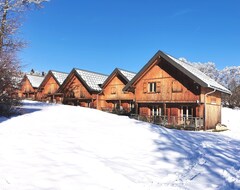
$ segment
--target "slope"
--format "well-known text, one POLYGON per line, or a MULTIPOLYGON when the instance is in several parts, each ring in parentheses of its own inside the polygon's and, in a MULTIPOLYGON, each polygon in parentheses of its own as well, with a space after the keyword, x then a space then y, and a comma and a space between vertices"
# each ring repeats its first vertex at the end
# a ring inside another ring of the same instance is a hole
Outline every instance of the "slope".
POLYGON ((114 115, 91 109, 71 106, 45 104, 25 101, 23 110, 25 114, 0 122, 0 190, 66 190, 93 189, 102 190, 163 189, 240 189, 240 139, 231 137, 231 133, 188 132, 184 131, 171 130, 158 126, 130 119, 126 117, 114 115))

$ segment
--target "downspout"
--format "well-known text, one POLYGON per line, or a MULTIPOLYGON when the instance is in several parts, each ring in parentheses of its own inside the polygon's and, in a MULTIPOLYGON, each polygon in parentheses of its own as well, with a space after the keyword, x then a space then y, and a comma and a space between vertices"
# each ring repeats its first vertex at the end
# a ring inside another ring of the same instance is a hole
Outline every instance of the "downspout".
POLYGON ((214 90, 209 92, 204 95, 204 129, 206 132, 206 119, 207 115, 206 102, 206 97, 211 94, 215 92, 216 92, 216 88, 214 88, 214 90))

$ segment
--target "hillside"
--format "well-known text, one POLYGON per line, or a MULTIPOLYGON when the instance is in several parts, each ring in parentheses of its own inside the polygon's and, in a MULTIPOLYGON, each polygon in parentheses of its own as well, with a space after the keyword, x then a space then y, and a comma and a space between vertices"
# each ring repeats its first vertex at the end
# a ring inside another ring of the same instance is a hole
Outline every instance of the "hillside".
POLYGON ((9 119, 0 118, 0 190, 77 190, 81 189, 88 190, 125 190, 186 189, 240 189, 240 110, 234 110, 223 108, 223 123, 228 124, 231 131, 218 133, 204 132, 194 132, 171 130, 158 126, 134 120, 124 116, 119 116, 102 112, 97 110, 80 107, 44 104, 36 102, 24 101, 23 115, 9 119))

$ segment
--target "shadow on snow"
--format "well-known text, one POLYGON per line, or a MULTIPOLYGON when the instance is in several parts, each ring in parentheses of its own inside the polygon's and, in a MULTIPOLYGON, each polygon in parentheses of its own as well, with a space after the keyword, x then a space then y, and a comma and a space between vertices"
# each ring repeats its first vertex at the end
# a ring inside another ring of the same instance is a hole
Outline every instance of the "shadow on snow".
POLYGON ((174 165, 179 170, 175 174, 178 176, 175 184, 185 184, 189 183, 189 190, 191 185, 199 181, 204 181, 207 183, 202 185, 208 186, 209 183, 215 189, 223 190, 228 189, 240 189, 240 140, 233 139, 229 137, 225 136, 220 133, 204 132, 184 131, 172 129, 168 129, 154 124, 149 124, 151 130, 159 134, 159 137, 153 141, 157 147, 155 151, 158 153, 159 157, 156 158, 156 163, 161 160, 174 165))
POLYGON ((1 123, 15 117, 21 116, 26 114, 30 114, 35 112, 40 111, 43 109, 41 108, 48 105, 40 102, 23 102, 22 106, 18 107, 17 107, 12 111, 15 113, 10 116, 12 117, 0 117, 0 123, 1 123))

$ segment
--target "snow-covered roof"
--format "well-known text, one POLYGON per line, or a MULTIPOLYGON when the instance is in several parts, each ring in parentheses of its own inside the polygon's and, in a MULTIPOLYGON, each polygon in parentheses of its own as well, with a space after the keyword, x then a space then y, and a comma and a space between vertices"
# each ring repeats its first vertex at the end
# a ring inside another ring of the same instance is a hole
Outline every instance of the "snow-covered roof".
POLYGON ((133 79, 132 78, 136 75, 136 73, 128 71, 122 69, 118 69, 129 81, 133 79))
POLYGON ((149 61, 138 73, 124 88, 123 90, 125 91, 126 90, 136 81, 138 77, 142 75, 147 68, 159 57, 163 58, 175 67, 185 74, 190 78, 195 81, 199 84, 204 87, 208 87, 228 94, 231 94, 231 92, 226 88, 212 79, 196 68, 191 65, 173 57, 161 51, 158 51, 149 61))
POLYGON ((137 74, 129 71, 127 71, 122 69, 116 68, 108 77, 102 85, 102 88, 104 88, 104 87, 113 77, 114 76, 116 75, 114 74, 118 74, 122 76, 123 79, 124 77, 125 83, 126 84, 137 74))
POLYGON ((31 84, 34 88, 38 88, 44 79, 46 77, 33 75, 27 74, 26 75, 26 76, 29 80, 31 84))
POLYGON ((61 85, 66 78, 67 78, 68 74, 68 73, 61 72, 57 71, 51 71, 54 76, 59 83, 61 85))
MULTIPOLYGON (((173 57, 167 54, 166 55, 175 62, 175 66, 177 65, 181 67, 182 67, 183 71, 184 69, 185 71, 184 73, 194 80, 196 78, 206 85, 206 87, 212 88, 226 93, 230 93, 231 95, 231 92, 226 88, 208 76, 196 68, 189 64, 173 57), (194 76, 191 76, 192 75, 194 76)), ((179 69, 181 70, 180 67, 179 69)))
POLYGON ((89 87, 93 90, 100 91, 101 89, 99 85, 103 84, 105 80, 106 80, 108 76, 103 74, 98 73, 84 70, 79 69, 75 69, 76 71, 79 75, 84 81, 88 86, 89 87))

